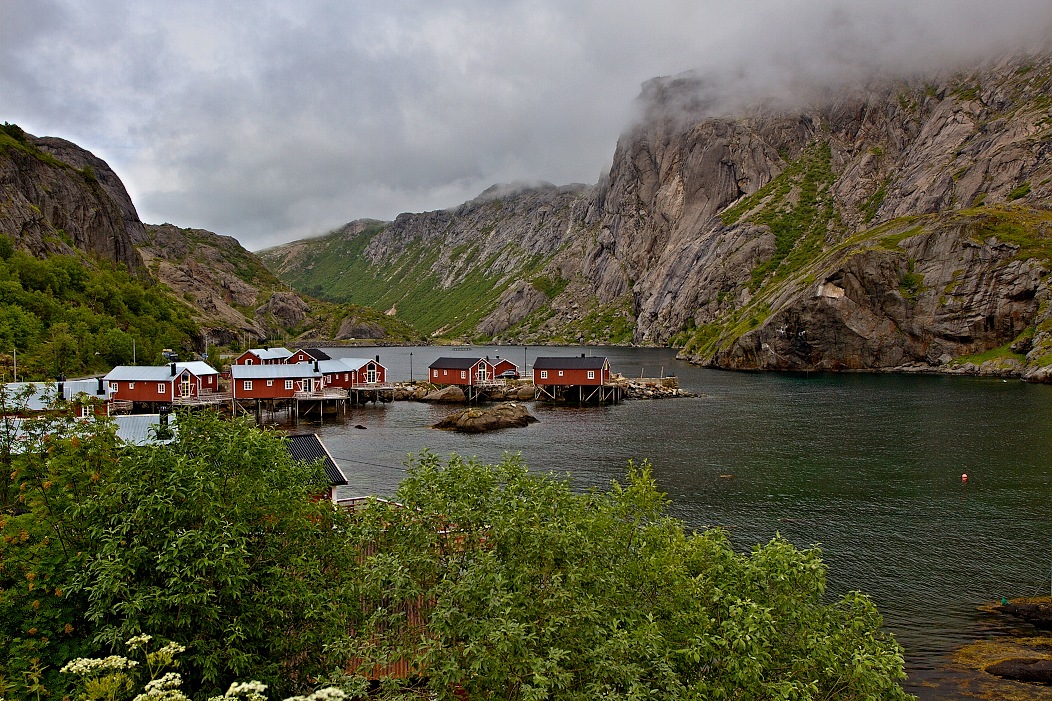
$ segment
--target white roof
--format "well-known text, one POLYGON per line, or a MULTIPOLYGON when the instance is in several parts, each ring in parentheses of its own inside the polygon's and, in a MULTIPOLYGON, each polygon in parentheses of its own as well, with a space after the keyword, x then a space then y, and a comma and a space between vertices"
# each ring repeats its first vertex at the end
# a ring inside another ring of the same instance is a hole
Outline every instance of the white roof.
POLYGON ((262 365, 231 365, 231 378, 235 380, 268 379, 282 379, 312 377, 321 376, 322 371, 315 371, 313 362, 310 363, 262 365))
POLYGON ((282 347, 268 349, 258 348, 249 349, 245 352, 250 352, 257 356, 260 360, 272 360, 276 359, 281 360, 291 356, 293 352, 286 348, 282 347))
POLYGON ((186 369, 196 376, 200 377, 200 376, 220 373, 205 362, 201 361, 188 361, 186 362, 177 362, 176 366, 179 371, 186 369))
POLYGON ((167 382, 173 380, 173 376, 169 365, 162 366, 115 366, 105 377, 105 381, 146 381, 167 382))
MULTIPOLYGON (((41 411, 51 408, 52 401, 57 395, 57 383, 53 381, 46 382, 29 382, 9 383, 5 384, 6 401, 10 404, 21 398, 24 392, 28 392, 23 401, 19 401, 19 407, 32 411, 41 411)), ((109 399, 112 393, 107 384, 103 383, 103 392, 98 394, 99 384, 97 379, 89 380, 68 380, 63 382, 63 400, 71 401, 81 394, 85 394, 91 397, 105 400, 109 399)))
MULTIPOLYGON (((141 415, 120 415, 111 417, 116 425, 116 435, 123 443, 131 445, 144 445, 158 443, 166 443, 171 441, 173 437, 157 438, 157 432, 160 425, 160 414, 143 414, 141 415)), ((175 414, 168 414, 168 425, 173 432, 177 430, 175 414)))

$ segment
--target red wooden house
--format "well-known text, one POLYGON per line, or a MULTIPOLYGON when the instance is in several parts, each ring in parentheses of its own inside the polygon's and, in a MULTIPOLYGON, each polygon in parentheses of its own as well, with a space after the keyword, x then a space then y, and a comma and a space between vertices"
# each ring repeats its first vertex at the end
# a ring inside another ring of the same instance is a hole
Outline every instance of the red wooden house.
POLYGON ((320 349, 316 348, 301 348, 287 358, 286 363, 291 364, 328 360, 333 359, 329 355, 320 349))
POLYGON ((246 350, 231 362, 232 365, 264 365, 281 364, 286 363, 292 354, 291 350, 281 347, 278 348, 266 349, 255 348, 246 350))
POLYGON ((519 374, 518 366, 508 359, 497 356, 491 363, 493 370, 493 376, 497 378, 505 378, 512 377, 517 378, 519 374))
POLYGON ((219 373, 205 363, 198 361, 186 363, 172 363, 161 366, 116 366, 103 379, 111 393, 111 400, 156 404, 172 404, 178 400, 198 397, 205 392, 214 392, 218 391, 219 373))
POLYGON ((604 357, 588 357, 583 354, 579 357, 538 357, 534 362, 534 383, 539 386, 546 385, 579 386, 602 386, 610 381, 610 367, 608 359, 604 357))
POLYGON ((440 357, 429 366, 429 381, 434 384, 449 385, 472 386, 492 382, 494 377, 493 366, 486 358, 440 357))
POLYGON ((326 386, 325 377, 316 362, 305 363, 268 365, 231 365, 231 382, 233 398, 237 400, 258 399, 291 399, 298 393, 315 393, 323 390, 326 386))
POLYGON ((387 369, 379 363, 379 355, 374 359, 360 358, 342 358, 318 361, 318 365, 325 378, 326 386, 332 386, 344 388, 359 387, 363 385, 371 386, 386 384, 387 380, 387 369))
POLYGON ((29 416, 46 411, 58 410, 68 412, 79 418, 87 418, 93 415, 107 415, 111 392, 102 377, 89 380, 60 380, 56 382, 16 383, 8 383, 3 386, 3 404, 0 408, 0 413, 15 416, 29 416))
POLYGON ((537 399, 558 401, 565 400, 575 400, 581 402, 619 402, 621 395, 622 386, 611 383, 611 373, 608 359, 604 357, 588 357, 583 354, 579 357, 538 357, 534 363, 533 376, 537 399))

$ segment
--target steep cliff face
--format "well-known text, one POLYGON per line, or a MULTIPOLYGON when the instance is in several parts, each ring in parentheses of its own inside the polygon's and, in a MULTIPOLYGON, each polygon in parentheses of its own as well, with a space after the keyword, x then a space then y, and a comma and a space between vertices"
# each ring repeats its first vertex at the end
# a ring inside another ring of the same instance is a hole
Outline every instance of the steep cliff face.
POLYGON ((552 188, 493 194, 449 211, 402 215, 391 225, 376 222, 270 252, 265 260, 298 287, 399 311, 437 335, 522 342, 627 342, 676 345, 691 361, 736 369, 900 369, 1011 372, 1042 380, 1052 365, 1052 326, 1047 279, 1052 262, 1047 215, 1052 198, 1052 57, 1010 58, 963 72, 810 94, 806 102, 761 104, 729 111, 705 81, 693 75, 650 81, 642 89, 640 122, 619 140, 609 173, 591 191, 580 189, 560 206, 552 188))
POLYGON ((121 181, 103 160, 67 141, 56 138, 37 138, 24 132, 16 126, 5 124, 0 131, 0 231, 10 234, 16 246, 41 257, 51 254, 71 254, 78 250, 126 266, 133 272, 142 271, 143 265, 135 247, 146 239, 145 230, 121 181))
MULTIPOLYGON (((632 289, 636 317, 635 342, 677 343, 692 361, 733 368, 864 369, 952 367, 955 361, 1017 341, 1021 333, 1033 336, 1026 356, 1006 350, 991 367, 1039 375, 1049 351, 1042 329, 1049 265, 1047 208, 1052 180, 1052 63, 1044 57, 1011 61, 935 81, 891 84, 793 111, 756 111, 740 119, 702 117, 684 125, 682 113, 670 118, 653 109, 651 118, 621 140, 609 178, 602 183, 588 223, 600 226, 599 242, 588 252, 585 271, 602 297, 632 289)), ((646 99, 690 87, 681 80, 647 86, 646 99)))

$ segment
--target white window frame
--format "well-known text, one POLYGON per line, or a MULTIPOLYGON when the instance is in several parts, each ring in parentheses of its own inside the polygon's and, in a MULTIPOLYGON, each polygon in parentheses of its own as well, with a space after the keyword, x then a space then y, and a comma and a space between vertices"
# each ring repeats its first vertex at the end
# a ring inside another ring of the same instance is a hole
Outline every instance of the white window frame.
POLYGON ((564 371, 563 370, 559 370, 558 372, 558 376, 561 377, 565 376, 564 375, 564 371))
POLYGON ((540 378, 543 379, 547 379, 548 377, 548 371, 546 370, 541 370, 540 373, 540 378))
POLYGON ((134 390, 135 386, 135 382, 129 382, 128 385, 128 389, 130 390, 134 390))
POLYGON ((467 370, 461 370, 460 373, 460 379, 465 379, 467 378, 466 371, 467 370))
POLYGON ((592 380, 596 379, 595 378, 595 371, 590 369, 587 373, 587 379, 592 380))
POLYGON ((164 383, 157 383, 157 390, 158 394, 164 394, 166 391, 166 384, 164 383))
POLYGON ((110 391, 114 393, 118 392, 119 390, 119 383, 117 382, 111 382, 110 385, 110 391))
POLYGON ((284 386, 285 390, 293 390, 294 388, 294 381, 291 379, 287 379, 285 380, 285 384, 284 386))
POLYGON ((266 386, 269 387, 273 386, 273 380, 269 379, 266 382, 266 386))
POLYGON ((243 383, 243 389, 246 391, 251 391, 253 387, 252 386, 253 384, 251 380, 244 380, 243 383))

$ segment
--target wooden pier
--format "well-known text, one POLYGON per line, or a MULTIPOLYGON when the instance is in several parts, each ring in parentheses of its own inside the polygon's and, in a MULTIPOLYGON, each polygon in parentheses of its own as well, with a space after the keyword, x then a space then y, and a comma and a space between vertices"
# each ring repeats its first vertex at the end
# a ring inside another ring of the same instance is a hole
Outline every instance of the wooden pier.
POLYGON ((590 403, 607 404, 619 404, 623 397, 623 386, 615 383, 606 383, 601 385, 535 385, 534 399, 539 401, 560 402, 576 402, 582 404, 590 403))

